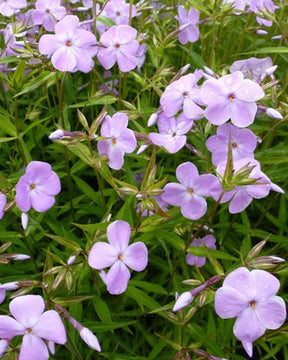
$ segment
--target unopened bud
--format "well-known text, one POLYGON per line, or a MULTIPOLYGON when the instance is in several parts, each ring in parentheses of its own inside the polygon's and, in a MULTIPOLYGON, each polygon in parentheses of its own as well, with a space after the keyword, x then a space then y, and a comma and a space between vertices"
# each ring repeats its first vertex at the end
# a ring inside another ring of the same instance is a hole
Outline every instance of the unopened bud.
POLYGON ((268 35, 268 32, 264 30, 260 29, 256 31, 256 34, 261 35, 268 35))
POLYGON ((182 283, 186 285, 190 285, 192 286, 199 285, 202 283, 198 280, 194 279, 190 279, 186 280, 183 280, 182 283))
POLYGON ((205 72, 209 75, 214 77, 215 73, 213 70, 206 66, 203 66, 205 72))
POLYGON ((80 332, 80 336, 85 343, 91 348, 99 352, 101 351, 101 348, 97 338, 93 333, 92 331, 85 327, 83 327, 83 328, 80 332))
POLYGON ((181 68, 179 72, 181 77, 183 75, 188 71, 189 67, 190 69, 190 64, 187 64, 181 68))
POLYGON ((197 311, 197 307, 191 307, 188 311, 186 315, 185 314, 184 322, 186 323, 190 321, 193 316, 194 316, 197 311))
POLYGON ((284 119, 283 118, 283 116, 276 110, 272 108, 267 108, 266 113, 269 117, 274 118, 280 120, 284 119))
POLYGON ((75 261, 77 256, 76 255, 72 255, 68 258, 67 263, 67 265, 72 266, 70 265, 74 264, 75 261))
POLYGON ((277 40, 282 39, 282 35, 277 35, 270 38, 273 40, 277 40))
POLYGON ((48 341, 47 346, 49 350, 52 355, 55 355, 55 343, 51 341, 48 341))
POLYGON ((194 297, 195 296, 192 296, 191 292, 185 292, 181 294, 176 301, 175 306, 174 304, 173 311, 175 312, 180 310, 187 306, 193 301, 194 297))
POLYGON ((202 307, 205 305, 205 302, 207 298, 207 293, 205 292, 203 293, 201 293, 199 297, 199 305, 197 306, 202 307))
POLYGON ((149 118, 147 125, 149 127, 153 126, 157 121, 158 117, 158 114, 157 113, 153 113, 149 118))
POLYGON ((261 256, 263 257, 259 257, 250 262, 249 265, 250 266, 255 268, 266 269, 272 268, 286 261, 282 258, 275 256, 261 256))
POLYGON ((0 285, 0 289, 3 289, 9 291, 17 290, 19 289, 19 285, 18 282, 11 282, 7 283, 0 285))
POLYGON ((61 129, 59 129, 55 131, 50 134, 49 137, 50 140, 57 140, 61 139, 64 135, 64 131, 61 129))
POLYGON ((25 254, 13 254, 13 257, 12 255, 11 259, 19 261, 21 261, 25 260, 30 259, 30 256, 25 254))
POLYGON ((136 195, 138 193, 138 189, 136 189, 131 187, 125 186, 127 187, 123 187, 118 189, 119 191, 120 192, 125 195, 136 195))
POLYGON ((21 217, 21 221, 23 229, 26 230, 28 225, 28 220, 29 218, 28 213, 22 212, 21 217))
POLYGON ((266 244, 269 237, 256 244, 252 249, 251 249, 247 256, 246 262, 247 260, 248 262, 254 258, 259 254, 266 244))
POLYGON ((140 145, 139 150, 138 148, 137 155, 138 155, 145 151, 149 146, 150 144, 145 143, 145 144, 140 145))

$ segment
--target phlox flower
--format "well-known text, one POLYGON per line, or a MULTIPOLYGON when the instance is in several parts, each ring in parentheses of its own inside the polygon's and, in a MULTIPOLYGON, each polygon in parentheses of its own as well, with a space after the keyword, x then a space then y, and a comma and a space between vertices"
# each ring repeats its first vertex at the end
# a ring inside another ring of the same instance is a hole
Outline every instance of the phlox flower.
MULTIPOLYGON (((206 258, 205 257, 201 257, 189 254, 186 255, 186 260, 187 264, 191 265, 195 265, 199 268, 204 266, 206 262, 206 258)), ((206 235, 202 240, 208 248, 215 249, 216 249, 216 240, 214 236, 212 235, 206 235)), ((203 247, 202 243, 200 239, 195 239, 191 242, 190 247, 197 246, 203 247)))
POLYGON ((280 287, 280 283, 278 279, 267 271, 261 270, 253 270, 250 272, 246 267, 240 267, 229 274, 225 279, 221 288, 216 291, 215 298, 215 309, 217 313, 221 318, 225 319, 237 317, 233 330, 234 335, 241 341, 244 348, 250 357, 252 357, 253 351, 252 343, 264 334, 267 329, 278 329, 284 322, 286 318, 286 309, 284 300, 280 297, 276 295, 280 287))
POLYGON ((9 17, 11 16, 17 12, 19 10, 26 7, 27 5, 27 4, 26 0, 0 0, 0 14, 3 14, 1 15, 9 17))
MULTIPOLYGON (((126 3, 126 1, 124 0, 109 0, 105 8, 106 13, 107 17, 114 21, 116 25, 129 25, 130 13, 130 3, 126 3)), ((131 18, 137 16, 137 10, 135 5, 132 5, 131 18)))
POLYGON ((140 72, 143 65, 145 61, 146 57, 147 48, 145 43, 144 43, 142 44, 141 44, 138 50, 136 55, 137 59, 137 68, 138 72, 140 72))
POLYGON ((23 335, 23 339, 20 351, 19 360, 48 360, 49 354, 46 344, 42 339, 59 344, 64 344, 66 341, 66 331, 58 313, 53 310, 45 311, 45 304, 42 297, 38 295, 24 295, 16 298, 12 300, 9 306, 10 311, 13 317, 2 315, 0 317, 0 338, 4 339, 9 342, 14 336, 23 335))
POLYGON ((176 170, 176 177, 180 183, 169 183, 164 186, 164 192, 161 196, 161 198, 171 205, 181 207, 181 212, 183 216, 189 219, 196 220, 202 217, 207 212, 207 203, 204 197, 211 196, 210 187, 218 179, 213 175, 209 174, 201 175, 199 176, 198 170, 194 164, 189 161, 178 166, 176 170))
POLYGON ((116 86, 118 83, 118 79, 112 79, 112 72, 110 71, 105 71, 103 77, 103 79, 107 79, 109 80, 104 82, 106 83, 100 85, 99 88, 101 90, 105 93, 103 94, 108 94, 112 92, 117 96, 119 92, 118 91, 116 88, 116 86))
POLYGON ((6 197, 0 190, 0 219, 2 219, 4 215, 4 211, 6 204, 6 197))
POLYGON ((178 20, 180 28, 181 29, 181 27, 186 27, 182 30, 180 30, 178 37, 179 41, 182 45, 184 45, 188 42, 192 43, 197 41, 199 37, 199 31, 196 25, 198 23, 199 19, 199 14, 198 10, 192 8, 187 11, 185 10, 184 6, 180 5, 179 7, 178 5, 178 14, 175 18, 178 20))
POLYGON ((50 209, 55 204, 55 197, 61 190, 61 184, 58 175, 52 170, 51 165, 45 162, 33 161, 28 164, 25 173, 19 180, 16 186, 16 193, 15 200, 18 207, 22 212, 27 213, 31 207, 40 212, 44 212, 50 209))
POLYGON ((117 26, 113 26, 108 30, 101 36, 100 41, 105 47, 105 48, 100 47, 97 55, 98 59, 102 66, 106 69, 111 69, 116 61, 120 69, 123 72, 127 72, 132 70, 136 67, 138 63, 137 56, 137 52, 139 48, 139 44, 137 40, 136 41, 137 32, 135 29, 127 25, 121 25, 117 26))
POLYGON ((201 119, 204 115, 204 110, 196 104, 202 105, 203 103, 200 99, 200 91, 197 87, 197 83, 203 76, 202 70, 196 70, 194 73, 186 75, 168 85, 160 98, 160 102, 163 112, 169 117, 173 116, 183 109, 184 114, 186 118, 196 120, 201 119))
POLYGON ((256 83, 248 79, 244 79, 242 72, 237 71, 229 75, 224 76, 218 79, 214 79, 212 78, 204 82, 201 88, 201 99, 207 106, 205 113, 206 118, 214 125, 222 125, 230 119, 234 125, 241 128, 249 126, 253 123, 257 110, 257 106, 256 101, 260 100, 265 94, 261 87, 256 83))
POLYGON ((233 162, 239 160, 243 158, 254 158, 254 151, 257 145, 257 137, 251 130, 247 129, 240 129, 228 123, 222 125, 217 128, 217 134, 211 137, 206 141, 206 145, 209 151, 212 152, 212 161, 214 166, 216 166, 223 161, 227 161, 229 141, 230 136, 233 162))
POLYGON ((182 112, 177 118, 173 117, 167 117, 163 112, 159 117, 158 124, 159 133, 152 132, 149 134, 149 138, 155 145, 162 146, 170 153, 175 153, 179 151, 186 143, 187 137, 184 135, 190 130, 193 125, 193 120, 188 120, 182 112))
POLYGON ((39 43, 39 50, 41 54, 44 54, 50 57, 53 65, 57 70, 64 71, 74 72, 78 70, 86 73, 92 70, 94 63, 92 57, 97 54, 96 40, 95 35, 88 31, 79 28, 79 17, 72 15, 65 16, 65 17, 55 25, 55 35, 50 35, 46 34, 41 37, 39 43))
POLYGON ((231 66, 230 69, 230 73, 233 73, 237 71, 241 71, 242 72, 245 79, 249 79, 251 75, 252 80, 256 81, 260 79, 262 74, 268 69, 272 67, 273 65, 272 59, 269 57, 264 58, 260 59, 253 57, 252 57, 248 59, 235 61, 231 66))
POLYGON ((232 4, 235 9, 240 10, 245 10, 246 6, 248 6, 250 4, 250 0, 223 0, 223 4, 232 4))
POLYGON ((127 129, 128 123, 128 116, 124 113, 118 112, 120 113, 115 113, 111 118, 108 114, 105 118, 101 127, 101 137, 108 138, 104 140, 99 140, 97 144, 99 155, 107 155, 108 159, 108 164, 110 168, 117 170, 121 169, 123 165, 124 161, 124 153, 132 153, 136 149, 137 143, 134 133, 131 129, 127 129))
MULTIPOLYGON (((234 174, 241 170, 245 166, 254 167, 246 180, 255 180, 255 183, 247 185, 235 185, 231 191, 225 192, 220 201, 220 203, 225 203, 231 200, 229 207, 229 212, 233 214, 242 212, 247 208, 254 198, 259 199, 266 197, 269 193, 271 189, 272 190, 283 193, 283 190, 279 187, 271 182, 271 180, 261 171, 259 162, 257 160, 246 158, 233 162, 233 170, 234 174)), ((215 181, 211 186, 214 200, 218 199, 222 191, 219 187, 219 183, 215 181)), ((225 172, 226 166, 226 162, 223 162, 218 165, 216 170, 220 177, 223 177, 225 172)))
POLYGON ((36 9, 32 13, 32 19, 34 25, 43 25, 44 29, 48 31, 53 31, 57 20, 61 20, 66 14, 66 10, 64 6, 61 6, 61 0, 37 0, 35 4, 36 9))
POLYGON ((148 260, 148 250, 143 242, 137 242, 128 246, 131 232, 130 226, 127 222, 119 220, 110 224, 107 229, 107 236, 109 243, 99 242, 93 245, 88 257, 88 263, 93 269, 102 270, 111 266, 111 268, 104 277, 102 273, 102 279, 104 279, 107 286, 107 289, 110 294, 117 295, 126 291, 130 275, 129 268, 136 271, 142 271, 146 268, 148 260))

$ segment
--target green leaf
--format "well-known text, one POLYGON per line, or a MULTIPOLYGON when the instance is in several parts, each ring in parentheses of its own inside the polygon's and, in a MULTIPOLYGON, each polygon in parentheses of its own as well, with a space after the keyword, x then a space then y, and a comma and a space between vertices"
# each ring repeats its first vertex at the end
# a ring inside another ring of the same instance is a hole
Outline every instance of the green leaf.
POLYGON ((74 241, 73 240, 58 236, 48 234, 44 234, 48 237, 54 240, 60 244, 74 251, 80 252, 81 251, 81 247, 74 241))
POLYGON ((64 306, 68 306, 75 303, 82 302, 86 300, 92 299, 95 296, 93 295, 88 295, 86 296, 80 296, 62 297, 57 297, 53 299, 53 301, 60 305, 64 306))
POLYGON ((116 98, 110 95, 104 95, 101 93, 102 94, 98 94, 98 96, 94 98, 88 99, 87 101, 83 102, 68 106, 68 108, 77 108, 93 106, 97 105, 101 105, 112 104, 116 102, 116 98))
MULTIPOLYGON (((239 260, 237 258, 222 251, 209 248, 209 251, 214 258, 222 259, 226 260, 237 261, 239 260)), ((187 252, 195 256, 202 257, 207 257, 207 253, 205 248, 200 246, 192 246, 187 249, 187 252)))
POLYGON ((53 79, 54 81, 55 77, 55 73, 53 72, 44 71, 42 74, 33 80, 20 92, 14 96, 14 98, 18 97, 22 95, 32 91, 38 88, 48 81, 53 79))

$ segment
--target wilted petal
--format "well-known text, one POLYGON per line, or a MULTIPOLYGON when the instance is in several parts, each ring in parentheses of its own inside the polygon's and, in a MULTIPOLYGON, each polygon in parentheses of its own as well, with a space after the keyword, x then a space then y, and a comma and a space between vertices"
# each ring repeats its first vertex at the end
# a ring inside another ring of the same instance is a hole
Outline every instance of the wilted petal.
POLYGON ((281 327, 285 321, 286 317, 286 308, 284 300, 278 296, 272 296, 272 297, 263 302, 257 303, 256 302, 255 311, 258 319, 265 328, 270 329, 277 329, 281 327))
POLYGON ((130 279, 130 273, 128 269, 121 259, 115 262, 110 269, 107 274, 106 281, 107 289, 109 293, 113 295, 117 295, 122 293, 126 291, 129 279, 130 279))
POLYGON ((123 254, 126 250, 128 247, 131 231, 130 225, 126 221, 118 220, 110 224, 107 229, 107 237, 110 244, 115 248, 116 248, 119 253, 119 254, 123 254))
POLYGON ((20 322, 26 328, 32 328, 37 322, 44 311, 45 307, 44 301, 42 297, 38 295, 23 295, 25 296, 20 296, 12 300, 9 306, 10 311, 14 318, 20 322))
POLYGON ((107 243, 101 242, 94 244, 88 256, 88 264, 93 268, 99 270, 101 270, 112 265, 117 259, 119 254, 118 253, 117 249, 113 246, 107 243))
POLYGON ((21 346, 19 360, 48 360, 49 358, 49 353, 46 345, 43 340, 34 335, 30 333, 26 333, 23 338, 22 344, 21 346))
POLYGON ((43 313, 40 318, 38 322, 33 326, 33 334, 44 339, 49 341, 53 341, 54 343, 63 344, 67 341, 65 328, 61 319, 58 313, 54 310, 50 310, 43 313))
POLYGON ((142 271, 146 268, 148 261, 148 251, 146 245, 142 242, 137 242, 132 244, 131 244, 123 254, 123 260, 126 265, 132 269, 136 271, 142 271))

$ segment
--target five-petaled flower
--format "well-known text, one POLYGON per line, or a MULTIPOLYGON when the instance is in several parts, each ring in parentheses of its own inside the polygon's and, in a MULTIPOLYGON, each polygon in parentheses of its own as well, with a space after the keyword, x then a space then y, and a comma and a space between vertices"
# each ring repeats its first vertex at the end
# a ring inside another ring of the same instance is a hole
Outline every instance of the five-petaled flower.
POLYGON ((142 271, 146 268, 148 260, 148 250, 143 242, 137 242, 128 246, 131 232, 130 226, 127 222, 119 220, 110 224, 107 229, 107 236, 109 243, 99 242, 93 245, 88 257, 88 263, 93 269, 102 270, 110 266, 112 266, 104 278, 102 273, 102 279, 105 278, 107 289, 110 294, 117 295, 126 291, 130 275, 128 267, 136 271, 142 271))
POLYGON ((52 170, 51 165, 45 162, 33 161, 28 164, 25 173, 19 180, 16 186, 16 194, 15 198, 18 208, 25 213, 29 211, 31 207, 40 212, 45 212, 53 206, 55 202, 55 197, 61 190, 61 184, 58 175, 52 170))
POLYGON ((198 40, 199 36, 199 31, 196 25, 198 23, 199 19, 199 11, 193 8, 189 9, 189 11, 185 10, 184 6, 180 5, 178 8, 178 14, 175 18, 178 20, 180 27, 180 31, 178 37, 180 43, 184 45, 188 42, 192 43, 198 40), (181 28, 185 28, 182 31, 181 28))
POLYGON ((49 356, 48 348, 42 339, 59 344, 64 344, 66 341, 66 333, 65 328, 59 315, 55 310, 49 310, 44 312, 45 308, 45 304, 42 297, 38 295, 24 295, 16 298, 12 300, 9 306, 10 311, 14 318, 4 315, 0 315, 0 338, 8 341, 7 348, 10 340, 16 336, 23 335, 23 339, 21 347, 19 360, 48 360, 49 356))
POLYGON ((240 267, 229 274, 224 281, 222 287, 216 291, 215 298, 215 309, 217 313, 221 318, 225 319, 237 317, 233 330, 235 336, 242 342, 243 346, 250 357, 252 357, 253 350, 252 343, 264 334, 266 329, 278 329, 284 322, 286 318, 286 309, 284 300, 280 297, 275 295, 278 291, 280 286, 279 280, 274 276, 268 272, 263 270, 253 270, 250 272, 246 267, 240 267))

